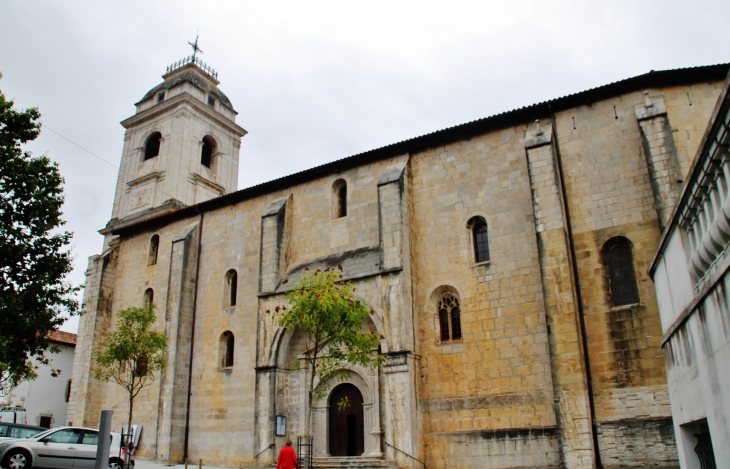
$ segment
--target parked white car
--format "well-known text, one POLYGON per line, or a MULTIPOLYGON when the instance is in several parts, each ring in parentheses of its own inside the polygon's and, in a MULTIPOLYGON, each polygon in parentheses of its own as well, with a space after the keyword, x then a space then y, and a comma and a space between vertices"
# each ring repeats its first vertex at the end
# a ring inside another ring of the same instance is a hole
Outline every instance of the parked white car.
MULTIPOLYGON (((99 435, 97 429, 78 427, 58 427, 33 436, 29 438, 0 441, 0 465, 6 469, 55 468, 93 469, 95 465, 97 446, 99 435)), ((120 456, 121 448, 121 435, 117 433, 110 433, 109 469, 122 469, 123 461, 120 456)))

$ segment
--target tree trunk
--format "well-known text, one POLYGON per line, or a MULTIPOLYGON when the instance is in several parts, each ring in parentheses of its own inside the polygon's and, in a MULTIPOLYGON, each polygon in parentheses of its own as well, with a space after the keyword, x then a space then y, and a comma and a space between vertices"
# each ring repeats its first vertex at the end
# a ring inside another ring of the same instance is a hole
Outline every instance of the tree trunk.
POLYGON ((133 411, 133 403, 134 397, 130 392, 129 405, 128 421, 127 430, 127 435, 123 444, 126 450, 125 453, 124 465, 126 469, 130 469, 130 448, 129 444, 131 441, 131 430, 133 411))

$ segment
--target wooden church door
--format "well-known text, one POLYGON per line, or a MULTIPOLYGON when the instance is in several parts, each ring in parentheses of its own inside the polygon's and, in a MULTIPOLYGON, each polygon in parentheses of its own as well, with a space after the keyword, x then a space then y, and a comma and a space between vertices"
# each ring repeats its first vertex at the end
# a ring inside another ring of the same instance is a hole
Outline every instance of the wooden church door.
POLYGON ((331 456, 360 456, 364 451, 364 434, 363 397, 357 387, 351 384, 346 383, 338 386, 331 393, 329 407, 329 452, 331 456), (339 403, 343 401, 350 403, 346 408, 340 409, 339 403))

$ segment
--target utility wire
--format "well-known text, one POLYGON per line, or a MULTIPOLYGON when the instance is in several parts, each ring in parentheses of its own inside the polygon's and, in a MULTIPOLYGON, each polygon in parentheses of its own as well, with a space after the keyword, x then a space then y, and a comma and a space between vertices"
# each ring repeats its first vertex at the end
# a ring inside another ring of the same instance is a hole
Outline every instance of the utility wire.
POLYGON ((42 129, 47 129, 69 142, 85 151, 98 159, 108 164, 114 168, 119 169, 117 166, 92 152, 78 144, 49 127, 45 124, 42 124, 42 129))

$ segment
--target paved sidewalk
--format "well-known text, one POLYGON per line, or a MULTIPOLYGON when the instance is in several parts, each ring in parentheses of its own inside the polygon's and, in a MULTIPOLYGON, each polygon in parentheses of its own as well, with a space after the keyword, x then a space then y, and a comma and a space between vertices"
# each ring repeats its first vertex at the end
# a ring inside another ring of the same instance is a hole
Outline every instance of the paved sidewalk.
MULTIPOLYGON (((141 459, 135 458, 135 464, 134 469, 160 469, 164 468, 175 469, 185 469, 185 464, 171 465, 167 465, 159 464, 154 461, 143 460, 141 459)), ((201 467, 204 469, 242 469, 240 468, 227 468, 216 466, 206 466, 205 464, 201 467)), ((199 460, 194 463, 189 462, 188 469, 199 469, 199 460)))

